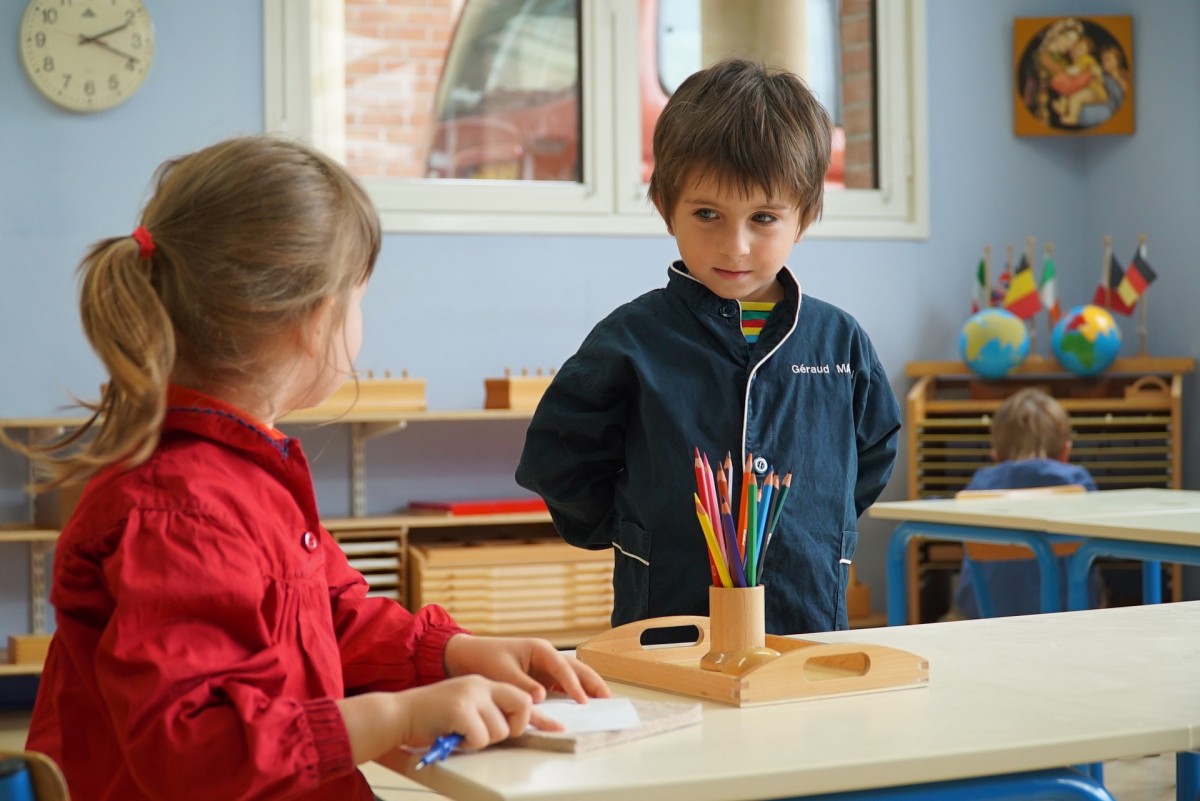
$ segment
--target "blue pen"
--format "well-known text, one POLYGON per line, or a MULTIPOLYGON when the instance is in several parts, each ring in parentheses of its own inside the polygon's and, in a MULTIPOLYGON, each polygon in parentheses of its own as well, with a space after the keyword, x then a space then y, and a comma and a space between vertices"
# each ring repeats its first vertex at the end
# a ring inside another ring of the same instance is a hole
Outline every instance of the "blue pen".
POLYGON ((461 744, 464 736, 456 733, 438 737, 419 762, 415 765, 415 769, 419 770, 428 765, 446 758, 461 744))

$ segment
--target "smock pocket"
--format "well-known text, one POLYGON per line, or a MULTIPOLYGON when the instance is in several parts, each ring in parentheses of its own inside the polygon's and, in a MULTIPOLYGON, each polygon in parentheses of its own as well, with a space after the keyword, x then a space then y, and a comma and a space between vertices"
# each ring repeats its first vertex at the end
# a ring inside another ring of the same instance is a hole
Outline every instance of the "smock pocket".
POLYGON ((623 519, 618 521, 613 542, 614 554, 614 572, 613 577, 614 603, 611 623, 615 626, 647 618, 648 616, 651 538, 649 532, 629 521, 623 519))

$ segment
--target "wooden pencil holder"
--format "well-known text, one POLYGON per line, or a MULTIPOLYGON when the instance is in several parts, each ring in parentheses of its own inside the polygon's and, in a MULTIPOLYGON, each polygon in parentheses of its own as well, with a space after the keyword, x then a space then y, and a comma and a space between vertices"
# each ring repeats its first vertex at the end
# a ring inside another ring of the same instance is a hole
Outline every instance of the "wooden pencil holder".
POLYGON ((764 586, 729 588, 715 586, 709 587, 709 650, 701 659, 700 666, 704 669, 738 675, 779 656, 779 652, 766 646, 764 592, 764 586))

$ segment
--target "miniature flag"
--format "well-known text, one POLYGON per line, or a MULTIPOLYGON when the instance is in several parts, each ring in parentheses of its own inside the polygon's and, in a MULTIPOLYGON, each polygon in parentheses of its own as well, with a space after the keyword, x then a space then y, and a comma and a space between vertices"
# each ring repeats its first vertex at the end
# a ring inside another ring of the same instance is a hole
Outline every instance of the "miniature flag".
POLYGON ((1011 265, 1006 265, 1004 269, 997 278, 997 282, 996 287, 991 290, 990 306, 996 306, 1003 305, 1009 286, 1010 278, 1010 269, 1011 265))
POLYGON ((1156 278, 1156 274, 1145 259, 1144 255, 1145 245, 1140 245, 1133 260, 1127 269, 1123 278, 1117 287, 1116 292, 1122 302, 1133 308, 1144 291, 1156 278))
POLYGON ((975 282, 972 304, 972 314, 977 312, 990 305, 990 294, 986 279, 986 267, 985 262, 982 258, 978 264, 975 282))
POLYGON ((1016 270, 1013 274, 1004 299, 1004 308, 1023 319, 1028 319, 1034 316, 1041 308, 1041 303, 1031 267, 1026 258, 1023 254, 1016 270))
POLYGON ((1051 255, 1048 251, 1044 257, 1043 267, 1038 290, 1042 307, 1046 309, 1051 324, 1057 323, 1061 316, 1061 309, 1057 295, 1057 282, 1055 264, 1051 255))
POLYGON ((1098 285, 1092 301, 1093 304, 1127 316, 1132 316, 1133 308, 1124 302, 1117 292, 1117 288, 1124 278, 1124 272, 1114 256, 1110 252, 1110 259, 1108 281, 1108 287, 1104 285, 1103 281, 1098 285))

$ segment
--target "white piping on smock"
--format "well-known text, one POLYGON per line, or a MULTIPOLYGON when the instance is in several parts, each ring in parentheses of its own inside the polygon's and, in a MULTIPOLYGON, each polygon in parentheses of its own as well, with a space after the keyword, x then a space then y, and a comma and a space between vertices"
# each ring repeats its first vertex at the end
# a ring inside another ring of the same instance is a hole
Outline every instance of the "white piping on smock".
POLYGON ((798 294, 796 312, 789 330, 773 349, 764 356, 752 369, 748 378, 744 395, 743 410, 743 420, 741 444, 741 464, 744 468, 747 459, 746 444, 746 435, 748 424, 748 408, 750 389, 758 368, 768 360, 791 336, 797 325, 803 299, 803 294, 800 282, 789 272, 796 284, 798 294))
POLYGON ((627 557, 635 560, 649 567, 650 564, 648 560, 624 550, 617 542, 613 541, 611 544, 615 550, 627 557))
MULTIPOLYGON (((784 344, 794 331, 797 325, 803 298, 802 286, 795 276, 785 265, 782 270, 787 270, 789 275, 795 283, 798 292, 796 312, 789 330, 773 349, 764 356, 752 369, 748 378, 743 404, 743 421, 741 439, 741 459, 740 464, 744 467, 746 463, 746 435, 748 424, 748 411, 749 389, 752 384, 758 368, 764 363, 784 344)), ((669 270, 698 283, 703 283, 688 273, 677 269, 672 261, 669 270)))

